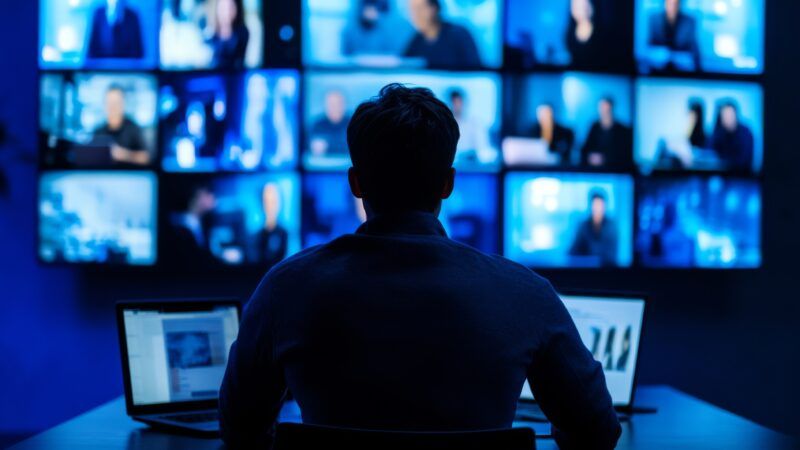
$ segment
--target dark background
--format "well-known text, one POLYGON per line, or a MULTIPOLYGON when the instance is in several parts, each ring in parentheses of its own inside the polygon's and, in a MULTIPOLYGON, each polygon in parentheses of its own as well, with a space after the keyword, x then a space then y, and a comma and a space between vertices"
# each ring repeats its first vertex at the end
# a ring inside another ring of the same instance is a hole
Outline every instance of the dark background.
MULTIPOLYGON (((764 268, 757 271, 651 271, 641 270, 605 272, 577 271, 543 272, 557 287, 647 291, 654 295, 643 341, 640 382, 669 384, 767 426, 800 436, 800 294, 798 290, 800 243, 800 155, 798 105, 800 96, 796 72, 800 54, 793 34, 800 11, 800 2, 772 1, 768 6, 765 105, 764 268)), ((258 281, 257 274, 182 275, 43 267, 36 262, 36 178, 38 1, 7 2, 0 17, 0 123, 6 127, 5 139, 0 143, 0 169, 7 177, 9 192, 0 195, 0 447, 52 426, 122 394, 121 370, 113 311, 113 301, 124 298, 231 295, 246 298, 258 281)))

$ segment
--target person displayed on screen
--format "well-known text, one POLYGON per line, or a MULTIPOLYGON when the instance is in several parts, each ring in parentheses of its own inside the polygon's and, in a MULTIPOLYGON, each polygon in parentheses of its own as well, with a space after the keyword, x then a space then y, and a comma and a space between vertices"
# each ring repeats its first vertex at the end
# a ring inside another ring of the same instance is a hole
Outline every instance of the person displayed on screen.
POLYGON ((126 0, 107 0, 96 9, 91 20, 87 50, 87 59, 140 59, 144 57, 144 48, 140 20, 136 11, 126 5, 126 0))
POLYGON ((363 55, 397 55, 402 51, 401 47, 404 43, 402 39, 398 39, 397 28, 403 26, 395 20, 391 20, 389 0, 358 0, 355 10, 356 14, 354 19, 344 30, 342 42, 342 54, 346 56, 363 55))
POLYGON ((442 6, 440 0, 408 0, 412 24, 416 31, 404 52, 404 56, 422 58, 426 61, 429 68, 446 69, 458 68, 465 69, 477 69, 482 65, 476 44, 470 32, 462 26, 446 21, 442 18, 442 6))
POLYGON ((696 148, 707 148, 707 137, 704 120, 705 120, 705 105, 701 99, 691 99, 689 102, 687 117, 687 123, 689 131, 688 139, 691 147, 696 148))
POLYGON ((684 54, 688 56, 693 66, 693 71, 702 71, 700 50, 698 45, 697 26, 695 19, 682 11, 681 0, 664 0, 664 10, 654 14, 650 17, 648 42, 650 46, 666 49, 669 53, 667 69, 674 68, 672 63, 674 54, 684 54))
POLYGON ((250 37, 250 33, 245 24, 245 12, 242 0, 216 0, 212 17, 213 23, 213 34, 207 43, 212 48, 212 56, 211 67, 226 69, 242 69, 245 64, 245 55, 250 37))
POLYGON ((320 157, 325 156, 346 156, 348 151, 347 142, 347 129, 349 118, 344 94, 338 90, 330 90, 325 94, 323 115, 316 120, 309 129, 309 147, 312 155, 320 157))
POLYGON ((449 91, 447 96, 451 110, 459 125, 461 133, 461 138, 458 144, 456 158, 456 162, 466 162, 489 163, 494 160, 496 156, 490 146, 489 141, 489 131, 485 125, 476 117, 469 114, 465 103, 465 93, 460 89, 454 88, 449 91))
POLYGON ((523 266, 496 255, 488 255, 450 239, 440 219, 444 202, 452 195, 456 181, 453 165, 460 133, 451 109, 426 88, 390 84, 355 110, 347 134, 352 163, 347 176, 350 193, 362 200, 368 220, 354 232, 308 249, 276 265, 264 277, 244 310, 237 340, 231 345, 219 396, 220 432, 227 448, 273 448, 275 425, 289 390, 302 411, 304 424, 388 431, 463 431, 511 428, 523 383, 527 379, 542 410, 552 423, 554 442, 561 448, 613 450, 622 432, 601 365, 587 350, 569 312, 549 282, 523 266))
POLYGON ((614 114, 614 100, 610 97, 604 97, 598 103, 599 119, 592 125, 587 138, 581 150, 581 161, 584 166, 596 168, 627 168, 632 165, 632 153, 633 140, 631 128, 617 121, 614 114))
POLYGON ((579 225, 577 233, 569 252, 570 256, 583 257, 593 257, 598 259, 601 266, 617 266, 617 228, 614 222, 607 214, 607 198, 604 192, 598 190, 592 192, 589 199, 590 211, 589 217, 579 225))
POLYGON ((168 238, 165 243, 170 246, 170 250, 167 254, 168 259, 174 259, 183 264, 188 264, 200 266, 217 263, 217 259, 211 254, 206 227, 206 218, 216 209, 217 203, 216 196, 208 185, 199 185, 189 189, 188 194, 184 198, 185 202, 182 210, 174 213, 170 217, 170 228, 168 238))
POLYGON ((583 67, 593 65, 604 59, 603 55, 607 55, 608 43, 604 36, 602 26, 595 21, 595 8, 593 0, 570 0, 570 16, 567 30, 566 45, 571 57, 572 66, 583 67))
POLYGON ((556 122, 553 104, 547 103, 543 103, 537 107, 536 112, 537 121, 531 128, 530 135, 535 139, 540 139, 546 143, 550 152, 558 155, 561 164, 569 162, 571 152, 574 142, 574 132, 570 129, 556 122))
POLYGON ((727 169, 737 171, 751 171, 753 167, 754 151, 754 137, 752 131, 746 126, 741 123, 738 105, 732 100, 723 100, 719 106, 716 123, 711 140, 711 146, 727 169))
POLYGON ((125 96, 124 89, 118 85, 111 85, 106 91, 104 100, 105 122, 93 132, 93 143, 104 145, 109 144, 111 159, 116 163, 142 166, 150 163, 150 154, 147 149, 142 130, 133 120, 126 115, 125 96))
POLYGON ((262 190, 262 203, 264 214, 264 223, 256 237, 257 252, 256 259, 257 263, 262 263, 269 267, 281 261, 286 257, 288 244, 288 232, 279 222, 282 206, 281 192, 278 185, 274 183, 266 183, 262 190))

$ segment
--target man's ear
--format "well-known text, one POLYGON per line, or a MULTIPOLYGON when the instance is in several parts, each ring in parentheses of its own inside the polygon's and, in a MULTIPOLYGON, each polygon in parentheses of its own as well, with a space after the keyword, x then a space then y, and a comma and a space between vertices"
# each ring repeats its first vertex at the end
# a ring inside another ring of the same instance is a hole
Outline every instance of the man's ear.
POLYGON ((442 200, 447 199, 451 196, 454 189, 455 179, 455 175, 456 171, 455 168, 450 168, 447 178, 445 182, 441 197, 442 200))
POLYGON ((348 180, 351 192, 356 198, 363 199, 363 195, 355 167, 351 167, 348 171, 348 180))

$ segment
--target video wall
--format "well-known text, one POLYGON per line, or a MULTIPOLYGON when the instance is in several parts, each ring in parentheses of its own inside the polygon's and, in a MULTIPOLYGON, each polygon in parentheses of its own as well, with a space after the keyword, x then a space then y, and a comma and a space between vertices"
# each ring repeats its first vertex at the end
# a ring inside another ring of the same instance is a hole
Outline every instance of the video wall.
POLYGON ((765 0, 298 0, 40 0, 40 101, 39 258, 46 263, 105 264, 202 269, 244 266, 265 269, 298 251, 355 231, 367 218, 362 203, 350 194, 345 173, 350 164, 346 133, 349 117, 358 105, 392 81, 429 88, 452 109, 462 131, 456 157, 457 180, 454 195, 444 203, 440 218, 451 238, 491 253, 499 253, 533 268, 756 268, 761 266, 761 181, 765 149, 763 95, 765 0), (296 64, 276 63, 272 55, 294 48, 296 64), (297 44, 278 49, 275 42, 297 44))

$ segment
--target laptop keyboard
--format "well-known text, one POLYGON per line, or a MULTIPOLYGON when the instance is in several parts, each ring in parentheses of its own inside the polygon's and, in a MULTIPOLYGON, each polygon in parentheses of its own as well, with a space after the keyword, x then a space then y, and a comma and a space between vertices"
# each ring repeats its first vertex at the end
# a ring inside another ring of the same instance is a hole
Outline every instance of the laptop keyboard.
POLYGON ((173 415, 163 416, 161 418, 177 422, 186 423, 214 422, 218 421, 219 417, 217 412, 200 412, 196 413, 190 413, 173 415))

